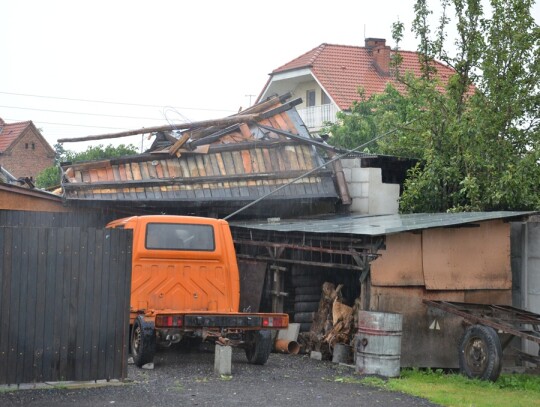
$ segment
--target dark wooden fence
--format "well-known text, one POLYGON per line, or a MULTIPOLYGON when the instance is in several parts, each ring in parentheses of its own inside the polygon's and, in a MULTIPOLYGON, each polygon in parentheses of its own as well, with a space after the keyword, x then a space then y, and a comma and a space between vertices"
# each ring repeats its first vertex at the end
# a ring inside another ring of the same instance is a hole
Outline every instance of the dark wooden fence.
POLYGON ((48 381, 89 380, 125 378, 127 374, 127 354, 131 273, 131 231, 90 227, 95 220, 80 218, 74 221, 89 227, 67 227, 67 222, 72 214, 25 214, 9 211, 0 212, 0 249, 0 377, 0 384, 16 384, 48 381), (47 218, 52 227, 6 226, 3 224, 46 224, 47 218))

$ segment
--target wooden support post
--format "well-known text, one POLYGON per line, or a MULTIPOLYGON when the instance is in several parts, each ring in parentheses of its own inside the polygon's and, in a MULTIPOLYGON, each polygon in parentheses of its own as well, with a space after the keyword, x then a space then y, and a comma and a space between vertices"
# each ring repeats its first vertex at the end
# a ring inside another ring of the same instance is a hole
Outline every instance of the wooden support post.
POLYGON ((272 291, 271 290, 272 298, 272 312, 278 313, 282 313, 284 308, 284 297, 288 295, 284 290, 284 278, 283 274, 286 270, 286 268, 275 265, 270 266, 270 268, 273 272, 273 276, 272 291))

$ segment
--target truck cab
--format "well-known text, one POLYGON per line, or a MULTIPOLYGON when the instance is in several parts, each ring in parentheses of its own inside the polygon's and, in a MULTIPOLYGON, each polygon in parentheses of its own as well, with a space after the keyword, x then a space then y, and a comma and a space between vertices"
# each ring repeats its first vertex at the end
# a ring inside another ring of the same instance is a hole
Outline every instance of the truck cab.
POLYGON ((219 219, 185 216, 161 215, 126 217, 109 223, 106 227, 133 229, 132 276, 130 306, 130 343, 135 363, 140 366, 153 361, 156 344, 168 346, 187 337, 193 337, 208 341, 215 341, 245 348, 249 362, 257 364, 265 364, 271 349, 270 329, 285 329, 288 325, 288 314, 244 313, 238 312, 240 300, 240 280, 232 236, 227 222, 219 219))

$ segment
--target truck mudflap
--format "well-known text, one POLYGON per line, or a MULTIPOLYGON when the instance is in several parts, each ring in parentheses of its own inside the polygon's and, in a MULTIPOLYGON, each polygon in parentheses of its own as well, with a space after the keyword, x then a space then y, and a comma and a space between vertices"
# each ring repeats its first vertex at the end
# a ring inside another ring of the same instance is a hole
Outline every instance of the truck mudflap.
POLYGON ((288 328, 289 318, 287 314, 244 314, 246 313, 208 314, 197 313, 181 314, 176 313, 172 314, 157 314, 155 318, 155 324, 156 328, 183 328, 187 329, 206 328, 217 328, 246 330, 251 329, 284 329, 288 328))

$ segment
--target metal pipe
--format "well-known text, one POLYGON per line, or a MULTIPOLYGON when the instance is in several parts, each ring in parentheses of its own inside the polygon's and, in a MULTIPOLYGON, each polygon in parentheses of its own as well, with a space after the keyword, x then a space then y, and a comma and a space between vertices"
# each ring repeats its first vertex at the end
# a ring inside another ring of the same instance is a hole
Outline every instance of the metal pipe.
POLYGON ((291 341, 283 339, 279 339, 275 341, 275 345, 274 346, 276 351, 280 353, 298 354, 300 349, 300 345, 295 341, 291 341))

